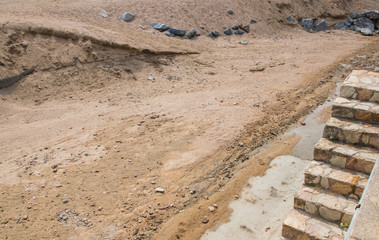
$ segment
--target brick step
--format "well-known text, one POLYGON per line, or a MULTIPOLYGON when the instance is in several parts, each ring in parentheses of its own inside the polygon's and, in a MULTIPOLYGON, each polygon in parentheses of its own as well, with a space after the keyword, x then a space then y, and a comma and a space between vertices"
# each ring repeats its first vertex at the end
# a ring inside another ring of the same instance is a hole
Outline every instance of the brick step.
POLYGON ((373 123, 379 123, 379 105, 376 103, 366 102, 339 97, 333 102, 332 113, 332 117, 338 117, 342 118, 351 119, 373 123))
POLYGON ((361 173, 345 169, 341 169, 319 161, 312 161, 305 171, 305 177, 304 184, 308 186, 319 187, 335 192, 335 193, 344 195, 354 199, 359 199, 361 196, 368 179, 368 175, 361 173))
POLYGON ((365 71, 360 71, 354 70, 349 76, 342 84, 340 90, 340 96, 346 98, 354 99, 362 101, 375 102, 379 103, 379 82, 378 73, 369 72, 365 71))
POLYGON ((379 149, 379 126, 374 125, 367 123, 343 120, 332 117, 327 122, 323 133, 323 137, 331 140, 335 140, 351 144, 363 146, 373 147, 379 149))
POLYGON ((352 217, 353 217, 358 200, 354 200, 350 198, 347 198, 331 191, 320 188, 311 187, 303 186, 296 194, 294 200, 294 208, 302 210, 310 214, 315 216, 319 216, 324 219, 329 221, 333 221, 339 224, 339 223, 350 224, 352 217))
POLYGON ((344 239, 345 229, 340 229, 338 225, 334 223, 328 222, 322 219, 317 217, 313 217, 301 210, 293 209, 287 219, 283 222, 282 235, 287 238, 292 240, 296 239, 323 240, 335 240, 344 239))
POLYGON ((325 138, 321 138, 314 148, 314 160, 318 161, 322 161, 331 165, 356 171, 361 172, 366 174, 370 174, 373 167, 379 154, 379 150, 372 148, 356 148, 355 146, 346 144, 340 144, 336 142, 331 141, 325 138))

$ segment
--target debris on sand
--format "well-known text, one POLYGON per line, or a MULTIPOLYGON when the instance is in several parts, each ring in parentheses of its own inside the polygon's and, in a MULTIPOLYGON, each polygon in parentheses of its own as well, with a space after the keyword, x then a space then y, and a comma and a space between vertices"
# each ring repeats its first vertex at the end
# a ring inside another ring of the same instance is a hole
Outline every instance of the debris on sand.
POLYGON ((121 16, 121 19, 126 22, 131 22, 135 17, 136 16, 128 12, 124 12, 121 16))
POLYGON ((160 187, 156 187, 158 188, 155 188, 155 191, 158 193, 163 193, 166 191, 162 188, 160 187))

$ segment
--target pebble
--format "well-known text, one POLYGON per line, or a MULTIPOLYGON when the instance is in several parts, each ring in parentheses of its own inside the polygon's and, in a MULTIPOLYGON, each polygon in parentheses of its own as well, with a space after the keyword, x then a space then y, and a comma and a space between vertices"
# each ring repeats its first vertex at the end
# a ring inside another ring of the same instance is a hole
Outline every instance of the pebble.
POLYGON ((104 18, 108 18, 109 16, 107 12, 103 9, 102 8, 100 12, 100 16, 102 16, 104 18))
POLYGON ((218 205, 217 204, 213 204, 212 206, 217 209, 218 207, 218 205))
POLYGON ((244 25, 239 25, 239 28, 247 33, 251 32, 250 31, 250 26, 248 25, 242 26, 244 25))
POLYGON ((25 214, 23 217, 23 220, 27 220, 28 218, 27 214, 26 216, 25 214))
POLYGON ((124 12, 121 16, 121 19, 126 22, 131 22, 134 18, 136 16, 128 12, 124 12))
POLYGON ((155 81, 155 78, 152 76, 150 76, 146 79, 150 81, 155 81))
POLYGON ((216 211, 215 210, 215 208, 213 206, 209 206, 208 208, 210 212, 216 211))
POLYGON ((151 23, 150 25, 155 29, 160 31, 162 32, 167 30, 170 29, 170 26, 165 24, 157 23, 151 23))
POLYGON ((211 32, 208 36, 212 38, 216 38, 220 36, 220 34, 216 31, 212 31, 214 32, 211 32))
POLYGON ((204 216, 202 220, 203 225, 204 224, 207 224, 209 222, 209 218, 206 216, 204 216))
POLYGON ((233 25, 231 28, 234 30, 238 30, 239 28, 237 24, 233 25))
POLYGON ((251 19, 250 24, 254 24, 258 22, 256 20, 252 20, 251 19))
POLYGON ((229 10, 228 9, 227 14, 232 15, 235 13, 231 10, 229 10))
POLYGON ((171 28, 170 27, 169 32, 177 36, 183 37, 184 35, 185 37, 186 32, 187 31, 179 29, 171 28))
POLYGON ((158 193, 163 193, 166 191, 162 188, 160 187, 156 187, 158 188, 155 188, 155 191, 158 193))
POLYGON ((196 35, 196 30, 194 29, 192 29, 186 36, 187 39, 190 39, 196 35))
POLYGON ((68 203, 68 201, 69 200, 65 199, 62 201, 64 204, 68 203))
POLYGON ((239 43, 242 45, 247 45, 249 41, 247 40, 245 41, 240 41, 239 43))
POLYGON ((224 34, 229 36, 233 34, 232 30, 229 28, 227 28, 224 32, 224 34))
POLYGON ((242 35, 246 32, 240 30, 236 30, 234 33, 234 34, 238 35, 242 35))

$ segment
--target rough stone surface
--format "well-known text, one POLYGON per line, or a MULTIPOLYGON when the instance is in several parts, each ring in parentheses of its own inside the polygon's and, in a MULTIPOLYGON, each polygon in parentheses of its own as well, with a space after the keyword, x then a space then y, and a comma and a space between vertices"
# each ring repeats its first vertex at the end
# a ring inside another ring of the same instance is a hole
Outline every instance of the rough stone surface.
POLYGON ((314 28, 314 23, 313 19, 301 19, 299 23, 300 23, 300 24, 305 30, 309 32, 313 32, 314 28))
POLYGON ((233 32, 235 33, 233 34, 238 35, 242 35, 246 32, 239 30, 237 30, 233 32))
POLYGON ((159 31, 163 32, 169 29, 170 27, 169 25, 158 23, 151 23, 150 25, 155 29, 159 31))
POLYGON ((375 27, 374 23, 369 19, 365 17, 360 17, 362 18, 355 19, 354 22, 354 30, 357 31, 361 32, 362 29, 368 29, 372 32, 374 31, 375 27))
POLYGON ((189 39, 193 38, 196 34, 197 31, 194 29, 193 29, 189 32, 188 33, 186 36, 187 39, 189 39))
POLYGON ((232 30, 229 28, 227 28, 224 32, 225 35, 229 35, 228 36, 233 34, 232 30))
POLYGON ((136 16, 128 12, 124 12, 121 16, 121 19, 126 22, 131 22, 135 17, 136 16))
POLYGON ((212 31, 214 32, 211 32, 208 36, 212 38, 216 38, 220 36, 220 34, 216 31, 212 31))
POLYGON ((320 22, 315 25, 314 28, 316 32, 320 31, 324 31, 328 29, 328 22, 325 20, 324 20, 320 22))
POLYGON ((179 29, 171 28, 170 27, 169 32, 177 36, 183 37, 184 35, 185 37, 186 32, 187 31, 179 29))

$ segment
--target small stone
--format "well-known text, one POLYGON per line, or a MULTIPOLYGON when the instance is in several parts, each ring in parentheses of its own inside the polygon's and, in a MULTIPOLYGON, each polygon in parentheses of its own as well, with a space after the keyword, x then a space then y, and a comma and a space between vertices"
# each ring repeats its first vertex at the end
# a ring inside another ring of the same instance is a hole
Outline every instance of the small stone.
POLYGON ((233 34, 232 30, 229 28, 227 28, 224 32, 224 34, 229 36, 233 34))
POLYGON ((128 12, 124 12, 121 16, 121 19, 126 22, 131 22, 134 18, 136 16, 128 12))
POLYGON ((232 15, 235 13, 231 10, 229 10, 228 9, 227 14, 232 15))
POLYGON ((189 39, 190 39, 196 35, 196 31, 197 30, 193 29, 187 34, 186 38, 189 39))
POLYGON ((242 45, 247 45, 249 41, 247 40, 243 41, 238 42, 242 45))
POLYGON ((108 18, 109 16, 107 12, 103 9, 101 9, 100 12, 100 16, 102 16, 104 18, 108 18))
POLYGON ((325 20, 324 20, 320 22, 315 25, 315 27, 314 27, 316 32, 320 31, 324 31, 328 29, 328 22, 325 20))
POLYGON ((195 194, 196 192, 195 188, 194 190, 193 188, 191 191, 190 189, 190 194, 195 194))
POLYGON ((216 38, 219 37, 220 34, 216 31, 212 31, 214 32, 211 32, 208 36, 212 38, 216 38))
POLYGON ((50 167, 53 169, 54 169, 58 167, 59 166, 55 164, 50 167))
POLYGON ((244 147, 244 143, 243 142, 239 142, 238 145, 240 147, 244 147))
POLYGON ((233 32, 235 33, 233 34, 238 35, 242 35, 246 32, 239 30, 237 30, 233 32))
POLYGON ((291 17, 290 16, 285 19, 289 22, 297 22, 291 18, 293 17, 291 17))
POLYGON ((22 218, 23 220, 27 220, 28 218, 27 214, 26 216, 25 214, 22 218))
POLYGON ((150 81, 155 81, 155 78, 152 76, 150 76, 146 79, 150 81))
POLYGON ((265 69, 265 67, 263 66, 255 66, 251 68, 250 71, 253 72, 264 71, 265 69))
POLYGON ((215 210, 215 208, 213 206, 209 206, 208 208, 210 212, 216 211, 215 210))
POLYGON ((313 28, 314 30, 313 26, 314 22, 313 19, 301 19, 300 22, 301 26, 307 31, 309 32, 313 32, 313 28))
POLYGON ((218 207, 218 205, 217 204, 213 204, 212 206, 217 209, 218 207))
POLYGON ((169 32, 177 36, 183 37, 186 33, 186 32, 187 31, 178 29, 172 28, 171 29, 170 27, 169 32))
POLYGON ((203 225, 204 224, 207 224, 209 222, 209 218, 206 216, 204 216, 202 220, 203 225))
POLYGON ((150 25, 155 29, 159 31, 163 32, 169 29, 170 27, 169 25, 158 23, 151 23, 150 25))
POLYGON ((258 22, 257 21, 252 19, 250 22, 250 24, 254 24, 258 22))
POLYGON ((165 35, 169 37, 175 37, 176 35, 167 30, 167 31, 164 32, 165 35))
POLYGON ((102 207, 100 205, 98 208, 98 211, 101 211, 102 209, 102 207))
POLYGON ((248 25, 242 26, 244 25, 239 25, 239 28, 245 32, 248 33, 250 32, 250 26, 248 25))
POLYGON ((62 201, 64 204, 68 203, 68 201, 69 200, 65 199, 62 201))
POLYGON ((240 29, 239 28, 237 24, 236 24, 232 26, 231 29, 236 30, 240 29))
POLYGON ((155 191, 158 193, 163 193, 166 191, 162 188, 160 187, 156 187, 158 188, 155 188, 155 191))

